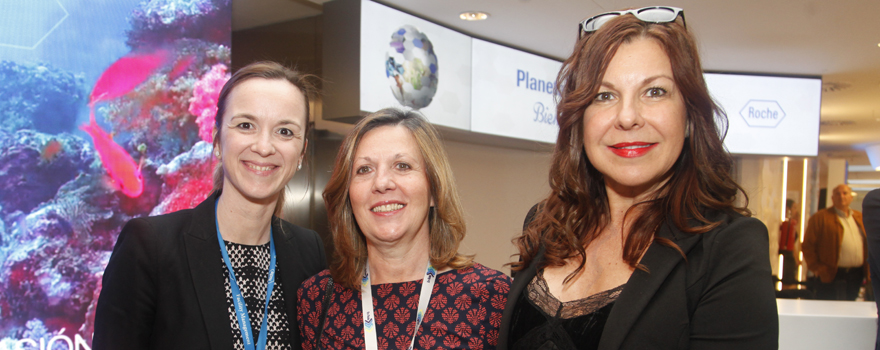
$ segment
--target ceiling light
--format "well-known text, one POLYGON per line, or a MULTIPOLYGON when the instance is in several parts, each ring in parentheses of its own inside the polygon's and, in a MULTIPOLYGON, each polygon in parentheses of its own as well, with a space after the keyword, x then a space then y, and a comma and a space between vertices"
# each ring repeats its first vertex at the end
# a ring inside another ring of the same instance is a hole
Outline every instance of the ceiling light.
POLYGON ((484 12, 478 11, 467 11, 469 12, 464 12, 459 15, 460 19, 468 21, 475 21, 484 20, 488 18, 489 14, 484 12))

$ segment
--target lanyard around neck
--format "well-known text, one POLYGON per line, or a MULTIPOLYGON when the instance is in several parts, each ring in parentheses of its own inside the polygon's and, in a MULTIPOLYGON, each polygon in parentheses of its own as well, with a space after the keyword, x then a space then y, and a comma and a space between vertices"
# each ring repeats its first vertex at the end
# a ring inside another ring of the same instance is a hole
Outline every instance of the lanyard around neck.
POLYGON ((251 325, 246 305, 236 279, 230 259, 223 239, 219 229, 219 224, 216 214, 218 200, 215 204, 215 224, 217 227, 217 237, 219 242, 222 255, 229 274, 229 282, 235 311, 239 325, 242 339, 246 350, 265 350, 267 342, 268 305, 274 288, 275 280, 276 254, 272 230, 270 225, 270 264, 268 272, 265 304, 259 337, 256 342, 256 347, 253 339, 251 325))
MULTIPOLYGON (((366 350, 378 350, 377 333, 377 326, 373 306, 369 264, 367 261, 361 283, 362 301, 362 312, 364 325, 365 345, 366 350)), ((429 260, 426 270, 425 277, 423 278, 415 324, 412 339, 408 348, 409 350, 413 349, 415 340, 421 323, 430 300, 436 277, 436 272, 429 260)))

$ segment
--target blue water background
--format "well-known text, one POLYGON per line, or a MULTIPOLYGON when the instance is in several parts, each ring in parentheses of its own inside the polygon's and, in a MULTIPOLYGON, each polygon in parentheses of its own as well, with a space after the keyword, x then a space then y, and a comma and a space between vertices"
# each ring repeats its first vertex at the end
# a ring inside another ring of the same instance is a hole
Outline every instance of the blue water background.
MULTIPOLYGON (((126 44, 126 31, 130 29, 129 16, 138 4, 137 0, 11 0, 16 2, 15 8, 21 10, 21 13, 0 15, 0 22, 5 22, 9 25, 0 24, 0 39, 7 41, 20 40, 15 44, 21 44, 20 38, 39 38, 56 24, 64 13, 59 4, 67 11, 68 15, 60 24, 33 49, 0 45, 0 60, 12 61, 20 64, 31 63, 46 63, 74 74, 81 75, 86 86, 91 89, 103 71, 114 62, 128 53, 130 49, 126 44), (26 26, 13 26, 9 20, 3 21, 3 16, 13 16, 15 21, 28 24, 26 26), (16 32, 10 35, 10 31, 16 32)), ((77 121, 74 125, 78 126, 88 122, 88 107, 85 100, 77 112, 77 121)), ((88 139, 87 135, 75 126, 70 132, 88 139)))

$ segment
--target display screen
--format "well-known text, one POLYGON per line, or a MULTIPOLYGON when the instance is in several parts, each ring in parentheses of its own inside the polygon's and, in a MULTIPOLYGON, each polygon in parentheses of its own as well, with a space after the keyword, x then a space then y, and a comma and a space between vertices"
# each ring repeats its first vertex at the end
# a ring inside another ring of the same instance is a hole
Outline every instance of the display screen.
POLYGON ((406 107, 419 110, 434 124, 465 130, 470 130, 471 94, 471 37, 422 19, 367 0, 362 0, 361 4, 360 49, 360 110, 367 112, 373 112, 386 107, 406 107))
POLYGON ((729 124, 729 128, 724 143, 729 152, 735 154, 754 154, 800 156, 816 156, 818 152, 821 94, 821 78, 804 78, 707 73, 704 74, 710 93, 726 112, 729 124))
POLYGON ((231 0, 125 0, 103 1, 81 0, 45 0, 37 1, 5 1, 0 14, 0 236, 0 349, 90 349, 96 302, 101 289, 102 274, 122 226, 131 218, 165 213, 195 206, 211 192, 211 137, 217 94, 229 75, 231 30, 231 0))
POLYGON ((471 131, 508 137, 550 143, 555 143, 558 132, 558 125, 556 121, 556 106, 553 94, 557 75, 561 67, 560 62, 473 38, 472 109, 471 131))

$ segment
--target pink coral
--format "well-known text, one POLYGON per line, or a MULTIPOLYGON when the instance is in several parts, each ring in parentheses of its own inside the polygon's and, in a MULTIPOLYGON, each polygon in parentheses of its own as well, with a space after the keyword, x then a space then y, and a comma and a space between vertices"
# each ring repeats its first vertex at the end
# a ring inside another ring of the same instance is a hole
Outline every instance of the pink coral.
POLYGON ((188 169, 180 174, 176 174, 177 179, 173 180, 176 185, 172 192, 158 205, 153 214, 161 214, 168 213, 180 210, 193 208, 208 197, 211 193, 213 189, 213 183, 212 174, 216 161, 210 161, 199 164, 194 164, 188 165, 188 169))
POLYGON ((189 101, 190 103, 188 111, 197 117, 196 122, 199 126, 199 135, 201 139, 209 143, 212 143, 212 133, 214 126, 219 94, 223 86, 230 77, 227 71, 227 66, 221 63, 212 66, 211 70, 201 77, 194 85, 193 92, 193 96, 189 101))

